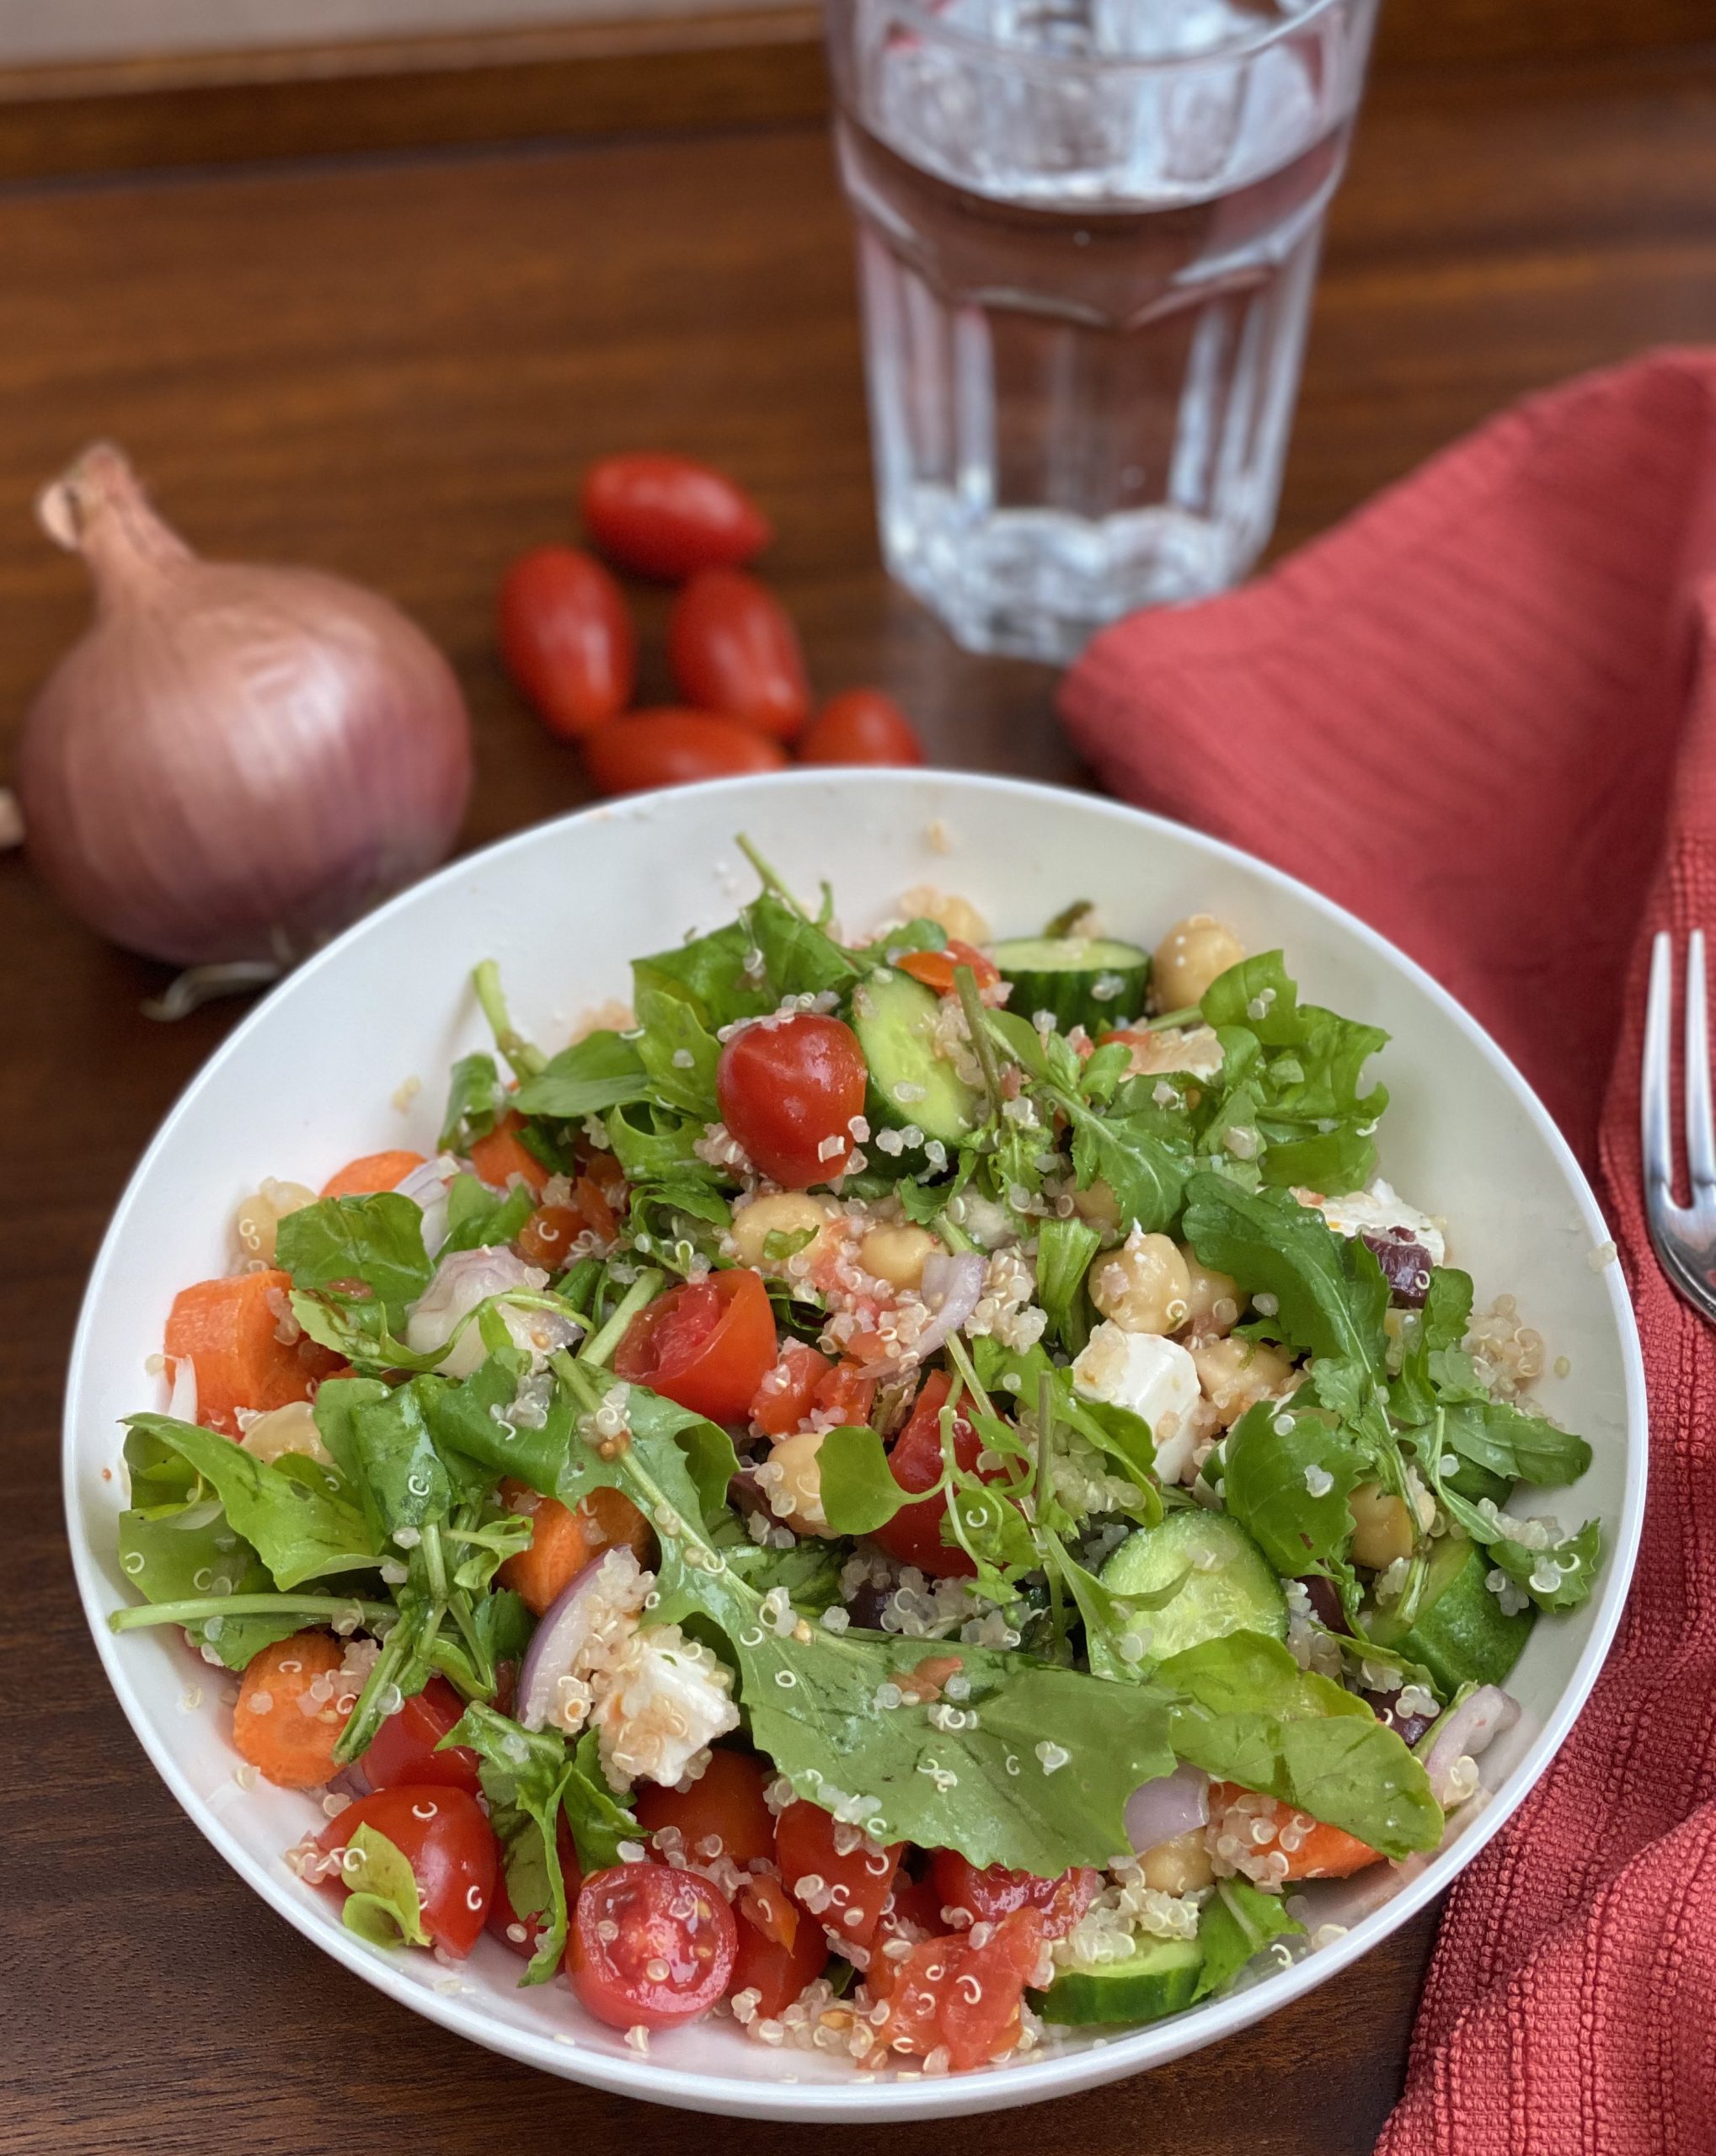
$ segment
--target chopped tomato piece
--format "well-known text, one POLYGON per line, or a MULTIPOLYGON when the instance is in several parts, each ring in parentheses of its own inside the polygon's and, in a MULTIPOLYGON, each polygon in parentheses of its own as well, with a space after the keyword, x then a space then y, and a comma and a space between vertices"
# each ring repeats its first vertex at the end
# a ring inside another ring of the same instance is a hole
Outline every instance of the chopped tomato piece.
POLYGON ((977 1945, 968 1933, 933 1937, 897 1960, 879 1956, 867 1977, 872 1992, 883 1993, 888 2012, 875 2029, 879 2044, 890 2051, 930 2058, 943 2052, 952 2071, 968 2071, 1005 2055, 1018 2041, 1024 1989, 1034 1981, 1043 1946, 1042 1919, 1036 1910, 1024 1908, 1004 1918, 977 1945))
POLYGON ((198 1283, 179 1292, 169 1314, 163 1347, 168 1358, 190 1358, 196 1375, 199 1422, 233 1438, 240 1434, 237 1410, 242 1408, 261 1412, 313 1396, 318 1383, 339 1366, 340 1358, 305 1336, 284 1341, 282 1331, 297 1331, 290 1310, 291 1278, 285 1271, 270 1270, 242 1273, 198 1283))
POLYGON ((774 1367, 764 1374, 751 1406, 751 1420, 766 1434, 774 1438, 799 1431, 818 1400, 819 1385, 835 1369, 827 1358, 806 1343, 789 1339, 783 1343, 774 1367))
POLYGON ((818 1409, 835 1412, 843 1423, 858 1424, 867 1422, 873 1408, 879 1380, 866 1374, 857 1364, 844 1359, 832 1368, 817 1385, 815 1404, 818 1409))
POLYGON ((342 1196, 376 1194, 393 1190, 425 1162, 425 1156, 415 1151, 394 1149, 351 1160, 325 1183, 320 1195, 324 1198, 342 1196))
POLYGON ((580 1888, 570 1929, 565 1967, 573 1990, 587 2011, 612 2027, 666 2027, 698 2017, 726 1993, 737 1952, 736 1924, 728 1901, 699 1873, 650 1862, 630 1862, 592 1875, 580 1888))
POLYGON ((775 1847, 782 1879, 795 1900, 844 1945, 864 1949, 871 1944, 906 1844, 879 1848, 855 1828, 844 1826, 817 1806, 800 1799, 786 1806, 775 1823, 775 1847))
POLYGON ((1345 1877, 1382 1860, 1382 1853, 1348 1833, 1264 1796, 1226 1782, 1211 1782, 1209 1796, 1211 1818, 1224 1821, 1231 1814, 1254 1854, 1267 1856, 1278 1854, 1286 1860, 1287 1870, 1279 1876, 1287 1880, 1345 1877), (1268 1822, 1274 1832, 1260 1843, 1253 1830, 1258 1821, 1268 1822))
POLYGON ((671 1289, 641 1310, 628 1329, 613 1358, 617 1375, 643 1385, 718 1423, 745 1422, 763 1376, 776 1361, 777 1340, 772 1306, 761 1276, 746 1267, 732 1267, 671 1289))
POLYGON ((946 1924, 941 1914, 941 1898, 928 1872, 917 1877, 902 1867, 897 1873, 881 1913, 875 1936, 877 1945, 892 1939, 904 1939, 912 1945, 944 1932, 946 1924))
POLYGON ((906 953, 895 962, 897 968, 941 995, 953 992, 956 969, 962 965, 970 968, 979 990, 996 985, 1002 976, 992 961, 973 946, 957 938, 949 938, 944 950, 906 953))
POLYGON ((515 1511, 528 1511, 533 1525, 531 1542, 526 1548, 505 1560, 496 1572, 497 1583, 518 1593, 532 1612, 543 1614, 577 1575, 612 1545, 628 1546, 643 1563, 649 1561, 654 1545, 653 1530, 633 1503, 620 1492, 607 1487, 590 1492, 574 1509, 507 1478, 500 1485, 503 1499, 515 1511))
POLYGON ((510 1111, 490 1134, 471 1143, 468 1155, 474 1171, 484 1182, 495 1188, 505 1188, 515 1174, 521 1177, 529 1188, 539 1194, 550 1178, 551 1170, 523 1145, 517 1134, 524 1128, 524 1118, 510 1111))
POLYGON ((760 2017, 778 2018, 822 1972, 828 1960, 829 1946, 821 1924, 803 1919, 777 1880, 760 1876, 743 1883, 735 1898, 738 1945, 729 1995, 750 1990, 756 1992, 756 2010, 760 2017))
POLYGON ((358 1696, 359 1683, 338 1678, 345 1659, 343 1647, 326 1632, 307 1630, 259 1651, 246 1666, 234 1711, 233 1742, 241 1756, 271 1782, 284 1788, 310 1788, 326 1782, 335 1769, 334 1747, 358 1696))
POLYGON ((1043 1937, 1051 1940, 1062 1938, 1087 1911, 1101 1887, 1100 1874, 1092 1869, 1078 1866, 1051 1879, 996 1865, 980 1869, 954 1851, 944 1849, 932 1854, 930 1875, 941 1910, 964 1909, 976 1922, 997 1923, 1019 1908, 1032 1908, 1040 1916, 1043 1937))
POLYGON ((774 1856, 775 1822, 763 1796, 772 1775, 761 1762, 742 1751, 717 1747, 703 1774, 684 1791, 649 1784, 639 1790, 633 1807, 640 1827, 651 1836, 677 1828, 684 1855, 692 1862, 713 1861, 723 1855, 742 1867, 774 1856))
MULTIPOLYGON (((943 1542, 940 1531, 948 1502, 944 1492, 903 1507, 871 1537, 890 1555, 936 1577, 973 1577, 976 1565, 961 1547, 943 1542)), ((895 1482, 908 1492, 932 1491, 944 1471, 939 1415, 951 1389, 948 1374, 937 1370, 925 1380, 909 1420, 890 1451, 889 1464, 895 1482)), ((974 1471, 982 1445, 964 1414, 954 1415, 953 1442, 955 1458, 962 1469, 974 1471)))

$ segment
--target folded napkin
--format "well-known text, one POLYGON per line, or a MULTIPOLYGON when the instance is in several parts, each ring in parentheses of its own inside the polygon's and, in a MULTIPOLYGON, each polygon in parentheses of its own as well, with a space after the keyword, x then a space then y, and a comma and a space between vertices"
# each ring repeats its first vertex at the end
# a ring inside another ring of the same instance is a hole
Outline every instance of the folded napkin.
POLYGON ((1382 2136, 1381 2156, 1560 2156, 1716 2150, 1716 1336, 1672 1295, 1651 1257, 1640 1193, 1638 1073, 1649 934, 1716 921, 1716 353, 1665 352, 1536 398, 1461 442, 1264 579, 1225 599, 1128 619, 1098 638, 1064 681, 1060 706, 1073 739, 1110 789, 1257 852, 1343 903, 1401 944, 1454 992, 1517 1059, 1596 1177, 1639 1315, 1652 1415, 1651 1488, 1639 1564, 1624 1625, 1591 1700, 1537 1790, 1452 1888, 1423 1999, 1403 2100, 1382 2136))

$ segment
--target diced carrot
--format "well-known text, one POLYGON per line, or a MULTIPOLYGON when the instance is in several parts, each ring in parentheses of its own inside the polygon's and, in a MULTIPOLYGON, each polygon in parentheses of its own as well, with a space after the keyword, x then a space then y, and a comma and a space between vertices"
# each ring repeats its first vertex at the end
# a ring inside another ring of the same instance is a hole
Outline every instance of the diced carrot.
POLYGON ((359 1694, 356 1679, 338 1678, 345 1659, 343 1647, 326 1632, 307 1630, 259 1651, 246 1667, 234 1712, 233 1741, 239 1753, 269 1780, 283 1788, 310 1788, 326 1781, 335 1770, 334 1746, 359 1694))
POLYGON ((1219 1817, 1223 1809, 1247 1799, 1246 1808, 1237 1815, 1243 1833, 1255 1854, 1278 1854, 1286 1859, 1286 1880, 1345 1877, 1382 1860, 1381 1852, 1337 1827, 1313 1820, 1308 1814, 1246 1791, 1239 1785, 1212 1781, 1209 1793, 1212 1815, 1219 1817), (1275 1833, 1260 1844, 1248 1830, 1258 1818, 1270 1822, 1275 1833))
POLYGON ((516 1510, 528 1510, 532 1521, 532 1539, 528 1547, 505 1560, 496 1574, 499 1583, 516 1592, 532 1612, 542 1615, 583 1568, 611 1545, 628 1545, 643 1563, 650 1561, 655 1540, 648 1522, 629 1499, 616 1490, 603 1488, 591 1492, 574 1510, 508 1479, 500 1484, 502 1498, 516 1510))
POLYGON ((284 1271, 266 1269, 195 1283, 177 1294, 169 1314, 163 1344, 168 1358, 190 1358, 195 1372, 199 1422, 236 1438, 240 1433, 237 1412, 240 1407, 260 1412, 311 1396, 318 1382, 339 1367, 339 1358, 305 1337, 283 1341, 281 1331, 294 1330, 286 1299, 291 1279, 284 1271))
POLYGON ((322 1198, 374 1194, 393 1190, 425 1161, 424 1155, 408 1150, 391 1150, 362 1156, 350 1161, 323 1186, 322 1198))
POLYGON ((1002 976, 993 962, 971 945, 958 939, 950 939, 944 950, 913 952, 903 954, 897 962, 898 969, 942 995, 953 992, 956 969, 963 965, 971 969, 976 987, 981 990, 997 984, 1002 976))
POLYGON ((510 1112, 490 1134, 472 1143, 468 1155, 481 1181, 496 1188, 505 1188, 512 1175, 518 1174, 532 1191, 540 1193, 548 1180, 551 1171, 523 1145, 516 1134, 523 1126, 523 1118, 510 1112))

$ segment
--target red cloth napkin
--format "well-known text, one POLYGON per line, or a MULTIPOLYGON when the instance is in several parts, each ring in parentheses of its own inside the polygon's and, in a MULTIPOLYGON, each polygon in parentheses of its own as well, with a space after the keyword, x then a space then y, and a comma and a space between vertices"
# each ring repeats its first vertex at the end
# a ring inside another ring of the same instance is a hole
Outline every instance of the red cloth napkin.
POLYGON ((1716 922, 1716 353, 1665 352, 1536 398, 1462 441, 1254 586, 1184 611, 1136 616, 1098 638, 1062 685, 1061 709, 1074 740, 1111 789, 1260 854, 1352 908, 1427 965, 1515 1056, 1596 1176, 1638 1312, 1652 1412, 1651 1489, 1638 1569, 1621 1634, 1590 1704, 1537 1790, 1452 1888, 1422 2003, 1403 2099, 1382 2137, 1381 2156, 1582 2156, 1716 2150, 1716 1336, 1672 1295, 1651 1257, 1640 1193, 1638 1073, 1649 932, 1716 922))

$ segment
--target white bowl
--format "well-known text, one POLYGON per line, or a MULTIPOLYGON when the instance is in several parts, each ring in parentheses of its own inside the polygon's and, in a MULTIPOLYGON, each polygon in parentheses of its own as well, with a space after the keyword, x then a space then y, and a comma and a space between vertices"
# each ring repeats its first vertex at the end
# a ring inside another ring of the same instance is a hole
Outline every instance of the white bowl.
POLYGON ((902 2119, 1013 2105, 1116 2079, 1208 2044, 1282 2007, 1375 1945, 1446 1886, 1537 1780, 1586 1698, 1617 1625, 1640 1534, 1646 1460, 1645 1386, 1633 1317, 1594 1196, 1554 1125, 1500 1051, 1427 975, 1361 923, 1296 882, 1195 832, 1087 795, 960 773, 800 771, 622 801, 528 830, 451 867, 361 922, 278 988, 233 1035, 187 1090, 133 1176, 99 1257, 77 1333, 67 1393, 64 1469, 71 1545, 83 1603, 110 1680, 147 1754, 194 1822, 265 1902, 350 1971, 450 2030, 545 2071, 666 2104, 760 2118, 902 2119), (1323 1920, 1351 1923, 1344 1938, 1251 1988, 1136 2033, 1073 2037, 1021 2063, 960 2078, 868 2079, 818 2054, 766 2050, 722 2022, 658 2036, 646 2057, 584 2018, 563 1983, 519 1990, 517 1960, 486 1939, 457 1975, 424 1953, 380 1954, 344 1929, 329 1900, 298 1882, 281 1856, 321 1816, 307 1796, 237 1783, 217 1673, 190 1660, 177 1634, 112 1635, 106 1617, 131 1598, 115 1560, 115 1519, 125 1501, 118 1418, 164 1396, 146 1371, 176 1287, 227 1268, 233 1207, 265 1174, 318 1183, 350 1155, 401 1144, 432 1150, 449 1062, 485 1039, 467 981, 475 961, 499 958, 516 1019, 552 1046, 586 1006, 628 993, 628 959, 728 918, 754 883, 733 841, 743 830, 799 889, 831 877, 847 924, 872 926, 907 888, 928 882, 969 895, 1002 934, 1029 933, 1073 898, 1094 899, 1115 931, 1148 942, 1186 911, 1216 911, 1255 950, 1280 945, 1309 996, 1387 1028, 1383 1170, 1413 1201, 1450 1220, 1451 1257, 1476 1275, 1479 1303, 1505 1289, 1571 1369, 1541 1388, 1549 1412, 1591 1439, 1595 1463, 1565 1510, 1601 1517, 1606 1548, 1597 1594, 1576 1615, 1540 1621, 1511 1683, 1525 1716, 1485 1761, 1495 1796, 1465 1832, 1386 1903, 1361 1914, 1366 1881, 1322 1887, 1323 1920), (208 1705, 189 1709, 186 1687, 203 1678, 208 1705))

